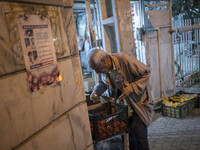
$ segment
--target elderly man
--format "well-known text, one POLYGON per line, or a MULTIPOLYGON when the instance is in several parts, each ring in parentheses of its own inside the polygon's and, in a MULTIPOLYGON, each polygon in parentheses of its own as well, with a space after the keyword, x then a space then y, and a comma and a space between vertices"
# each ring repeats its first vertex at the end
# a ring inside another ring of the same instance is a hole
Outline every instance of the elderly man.
POLYGON ((108 89, 110 89, 113 91, 111 93, 113 97, 120 99, 125 98, 132 107, 133 111, 130 123, 130 133, 129 135, 130 149, 139 150, 149 150, 147 135, 147 127, 150 125, 152 117, 152 103, 149 90, 150 88, 148 81, 150 74, 149 68, 135 58, 128 55, 124 53, 116 53, 112 55, 108 54, 102 50, 98 49, 94 49, 89 52, 88 57, 88 62, 91 68, 95 70, 98 75, 98 82, 94 88, 93 93, 92 91, 91 97, 95 96, 99 96, 108 89))

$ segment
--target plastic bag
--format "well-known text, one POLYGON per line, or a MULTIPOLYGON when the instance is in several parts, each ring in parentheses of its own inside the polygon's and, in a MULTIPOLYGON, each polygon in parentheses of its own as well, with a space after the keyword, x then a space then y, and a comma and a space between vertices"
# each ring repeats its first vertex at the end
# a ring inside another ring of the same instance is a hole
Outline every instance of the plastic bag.
POLYGON ((123 105, 127 105, 128 107, 128 118, 131 118, 132 117, 132 113, 133 111, 131 106, 128 100, 128 98, 124 98, 120 100, 119 99, 115 100, 117 101, 115 102, 123 105))

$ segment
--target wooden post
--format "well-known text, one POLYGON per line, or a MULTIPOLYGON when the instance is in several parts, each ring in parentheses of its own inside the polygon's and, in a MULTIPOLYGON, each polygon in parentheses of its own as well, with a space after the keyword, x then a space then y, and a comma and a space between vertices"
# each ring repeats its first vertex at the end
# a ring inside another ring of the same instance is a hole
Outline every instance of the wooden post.
MULTIPOLYGON (((172 34, 170 34, 171 38, 171 54, 172 68, 172 72, 173 76, 172 74, 173 86, 174 87, 173 90, 174 95, 176 91, 175 78, 174 63, 174 45, 173 38, 172 34)), ((170 22, 169 20, 170 24, 170 30, 172 30, 172 8, 171 3, 172 5, 172 0, 170 0, 169 3, 168 8, 169 6, 169 16, 170 22)))
POLYGON ((125 133, 124 136, 124 150, 129 150, 129 133, 125 133))
POLYGON ((91 43, 91 47, 94 48, 92 47, 97 47, 96 38, 95 31, 93 29, 92 18, 91 13, 90 2, 87 0, 85 2, 86 5, 87 17, 89 29, 89 33, 91 33, 89 35, 91 43))
POLYGON ((131 55, 136 57, 136 53, 135 42, 133 33, 133 29, 132 20, 131 11, 130 0, 115 0, 115 6, 116 14, 118 29, 119 40, 120 46, 120 50, 121 52, 125 52, 131 55))

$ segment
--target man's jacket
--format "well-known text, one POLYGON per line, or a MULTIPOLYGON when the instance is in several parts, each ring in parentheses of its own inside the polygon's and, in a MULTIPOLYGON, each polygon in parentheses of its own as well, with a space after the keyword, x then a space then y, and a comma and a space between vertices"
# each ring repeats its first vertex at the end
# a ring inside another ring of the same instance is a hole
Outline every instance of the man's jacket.
POLYGON ((148 126, 150 125, 152 118, 152 111, 153 107, 152 100, 150 94, 150 90, 151 88, 148 82, 149 80, 150 73, 150 69, 145 65, 139 61, 135 58, 128 55, 124 53, 117 53, 110 56, 113 64, 113 68, 114 68, 111 72, 106 74, 102 73, 98 73, 98 82, 95 87, 94 90, 96 91, 97 95, 101 95, 106 90, 111 88, 112 90, 112 97, 114 97, 113 93, 114 94, 116 94, 116 89, 118 89, 122 91, 123 87, 131 91, 131 95, 129 97, 129 102, 138 115, 144 123, 148 126))

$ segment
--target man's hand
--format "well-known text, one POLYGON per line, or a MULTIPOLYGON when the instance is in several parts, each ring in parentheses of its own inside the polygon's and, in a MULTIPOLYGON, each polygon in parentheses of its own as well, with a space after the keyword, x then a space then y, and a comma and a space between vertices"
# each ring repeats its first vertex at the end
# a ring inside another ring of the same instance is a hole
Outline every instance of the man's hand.
POLYGON ((97 91, 93 91, 90 96, 91 101, 92 100, 95 100, 96 96, 97 98, 98 96, 96 92, 97 91))
POLYGON ((130 89, 126 87, 127 88, 123 88, 122 94, 117 98, 120 100, 126 97, 130 96, 130 95, 132 91, 128 90, 130 89))

